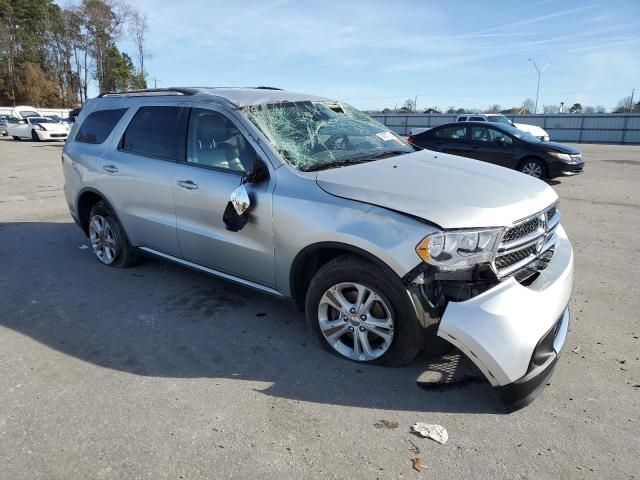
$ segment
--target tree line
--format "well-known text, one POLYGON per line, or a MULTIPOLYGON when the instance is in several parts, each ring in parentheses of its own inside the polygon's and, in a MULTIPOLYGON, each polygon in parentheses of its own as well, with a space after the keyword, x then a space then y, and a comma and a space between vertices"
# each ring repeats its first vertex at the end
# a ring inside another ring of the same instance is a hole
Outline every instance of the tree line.
MULTIPOLYGON (((518 114, 529 114, 534 112, 535 108, 535 103, 533 99, 525 99, 519 107, 504 108, 497 104, 490 105, 484 110, 476 108, 471 108, 451 106, 445 109, 442 109, 436 105, 422 109, 422 113, 433 114, 463 114, 478 113, 482 112, 487 113, 518 114)), ((563 113, 581 114, 586 114, 607 113, 607 109, 604 105, 590 106, 584 106, 578 102, 571 105, 566 105, 564 109, 563 113)), ((611 109, 611 113, 640 113, 640 101, 634 103, 632 97, 629 96, 622 99, 611 109)), ((374 113, 417 113, 417 111, 414 99, 407 99, 399 109, 395 109, 385 108, 374 113)), ((539 113, 552 114, 560 113, 561 108, 560 105, 546 105, 537 108, 539 113)))
POLYGON ((142 13, 122 0, 80 0, 62 8, 49 0, 0 0, 0 105, 30 104, 39 107, 75 107, 86 101, 90 84, 95 84, 100 92, 146 88, 145 60, 148 56, 145 42, 148 26, 146 14, 142 13), (126 37, 130 39, 136 50, 133 57, 119 49, 116 43, 126 37))

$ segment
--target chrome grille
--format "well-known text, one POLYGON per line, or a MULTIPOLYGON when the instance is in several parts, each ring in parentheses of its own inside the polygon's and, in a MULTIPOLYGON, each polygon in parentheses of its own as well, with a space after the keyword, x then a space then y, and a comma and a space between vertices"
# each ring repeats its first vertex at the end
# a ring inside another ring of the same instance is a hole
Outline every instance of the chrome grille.
MULTIPOLYGON (((506 229, 499 244, 497 253, 493 263, 494 270, 500 278, 515 274, 536 260, 543 254, 551 250, 555 243, 554 232, 560 221, 560 213, 555 204, 543 211, 519 221, 512 226, 506 229)), ((545 262, 540 263, 546 266, 545 262)))

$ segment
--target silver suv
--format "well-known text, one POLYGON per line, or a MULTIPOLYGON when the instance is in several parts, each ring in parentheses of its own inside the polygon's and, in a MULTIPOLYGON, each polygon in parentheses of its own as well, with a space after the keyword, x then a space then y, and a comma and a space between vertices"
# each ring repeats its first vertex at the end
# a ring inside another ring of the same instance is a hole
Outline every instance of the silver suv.
POLYGON ((422 350, 434 353, 451 343, 467 355, 481 370, 510 409, 519 408, 532 400, 551 374, 566 337, 569 321, 568 305, 572 287, 573 252, 560 221, 556 192, 543 182, 502 167, 427 150, 417 151, 389 129, 348 105, 336 100, 264 88, 183 88, 104 94, 87 102, 72 129, 63 154, 65 193, 71 215, 89 238, 97 260, 112 267, 132 267, 140 254, 151 254, 280 297, 292 299, 305 311, 309 328, 327 350, 354 361, 388 365, 406 365, 422 350))

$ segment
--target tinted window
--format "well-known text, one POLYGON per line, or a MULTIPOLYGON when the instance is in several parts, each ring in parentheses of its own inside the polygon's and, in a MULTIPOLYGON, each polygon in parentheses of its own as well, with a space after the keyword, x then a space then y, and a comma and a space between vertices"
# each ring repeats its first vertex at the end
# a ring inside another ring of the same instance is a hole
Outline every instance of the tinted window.
POLYGON ((484 127, 472 127, 471 133, 471 137, 473 141, 490 142, 495 142, 499 138, 503 138, 505 142, 509 144, 512 143, 511 137, 496 129, 484 127))
POLYGON ((485 121, 485 119, 484 117, 476 116, 472 116, 474 117, 469 117, 469 121, 485 121))
POLYGON ((183 138, 183 113, 185 109, 178 107, 151 106, 142 107, 138 110, 126 129, 121 142, 121 149, 134 153, 171 160, 177 160, 180 144, 183 138))
POLYGON ((466 115, 465 117, 460 117, 459 116, 458 121, 463 122, 467 120, 467 119, 466 115))
POLYGON ((38 117, 42 116, 38 113, 39 112, 22 110, 19 113, 22 118, 34 117, 38 117))
POLYGON ((253 148, 235 125, 230 120, 220 113, 210 110, 194 108, 191 112, 187 146, 187 163, 202 166, 230 170, 243 173, 253 169, 256 154, 253 148))
POLYGON ((94 144, 100 144, 104 142, 127 109, 114 109, 110 110, 103 110, 94 112, 88 115, 80 127, 76 135, 75 140, 79 142, 94 144))
POLYGON ((446 127, 440 129, 435 132, 435 136, 439 138, 454 139, 463 139, 466 137, 466 133, 467 127, 463 126, 454 126, 450 127, 446 127))

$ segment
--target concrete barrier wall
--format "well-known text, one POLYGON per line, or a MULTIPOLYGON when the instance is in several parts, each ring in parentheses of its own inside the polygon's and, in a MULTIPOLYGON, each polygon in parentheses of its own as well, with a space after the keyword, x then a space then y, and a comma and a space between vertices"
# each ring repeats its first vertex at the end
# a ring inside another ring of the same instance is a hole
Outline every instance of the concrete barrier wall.
MULTIPOLYGON (((579 143, 636 144, 640 144, 640 114, 597 114, 591 115, 557 114, 555 115, 506 115, 515 123, 530 124, 540 126, 548 132, 552 141, 579 143)), ((407 135, 412 128, 428 128, 455 121, 458 115, 440 114, 420 114, 371 114, 373 118, 383 123, 398 134, 407 135)))

